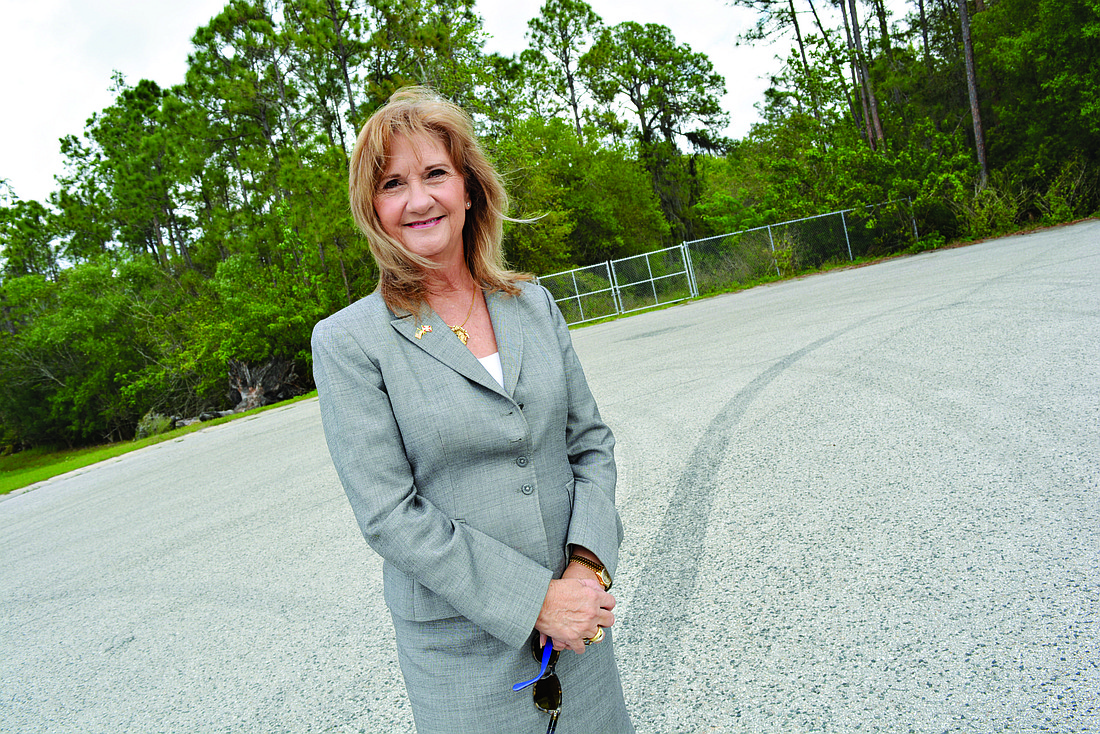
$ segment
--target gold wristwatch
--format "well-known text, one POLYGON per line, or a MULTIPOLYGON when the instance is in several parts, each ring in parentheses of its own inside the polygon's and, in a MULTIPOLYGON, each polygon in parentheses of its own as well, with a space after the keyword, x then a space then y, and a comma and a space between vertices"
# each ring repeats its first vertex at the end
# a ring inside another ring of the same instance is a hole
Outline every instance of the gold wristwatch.
POLYGON ((604 587, 605 591, 609 591, 612 586, 612 580, 605 567, 601 564, 579 555, 574 554, 570 557, 569 562, 576 562, 593 570, 596 574, 600 583, 604 587))

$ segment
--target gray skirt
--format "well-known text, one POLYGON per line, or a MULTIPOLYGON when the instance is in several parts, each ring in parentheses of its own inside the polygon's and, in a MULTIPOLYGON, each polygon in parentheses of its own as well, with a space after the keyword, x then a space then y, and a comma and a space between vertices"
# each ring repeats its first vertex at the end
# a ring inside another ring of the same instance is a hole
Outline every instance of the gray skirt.
MULTIPOLYGON (((408 621, 393 615, 399 658, 418 734, 454 734, 461 731, 482 734, 544 734, 551 718, 534 706, 531 688, 515 693, 511 685, 536 676, 540 664, 532 657, 529 644, 514 650, 463 617, 423 622, 408 621)), ((563 650, 555 669, 563 689, 562 709, 556 730, 558 734, 632 734, 634 730, 626 708, 614 654, 611 630, 607 630, 604 640, 587 648, 583 656, 563 650)))

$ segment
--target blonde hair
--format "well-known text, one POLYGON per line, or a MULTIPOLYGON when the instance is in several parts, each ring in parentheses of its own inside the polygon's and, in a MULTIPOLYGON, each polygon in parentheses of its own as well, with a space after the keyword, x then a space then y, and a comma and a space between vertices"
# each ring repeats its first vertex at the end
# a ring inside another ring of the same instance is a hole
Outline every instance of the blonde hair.
POLYGON ((501 179, 477 141, 470 116, 456 105, 426 87, 410 86, 399 90, 366 121, 359 134, 351 158, 349 170, 349 196, 353 219, 366 237, 380 272, 378 288, 388 307, 396 313, 418 314, 427 297, 427 275, 437 264, 406 249, 384 232, 373 204, 394 138, 401 135, 411 138, 425 136, 436 139, 444 146, 457 170, 463 175, 468 199, 471 203, 462 232, 465 261, 474 279, 484 289, 518 295, 517 282, 530 279, 531 275, 510 271, 505 265, 502 247, 502 230, 508 199, 501 179))

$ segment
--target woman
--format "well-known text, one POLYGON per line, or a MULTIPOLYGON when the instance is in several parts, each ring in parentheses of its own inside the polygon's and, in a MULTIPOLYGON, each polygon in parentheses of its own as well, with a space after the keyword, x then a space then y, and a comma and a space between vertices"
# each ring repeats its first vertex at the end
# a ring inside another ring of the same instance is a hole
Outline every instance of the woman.
POLYGON ((532 650, 549 638, 560 654, 555 671, 562 690, 558 733, 632 732, 611 645, 614 598, 609 592, 623 531, 614 504, 613 436, 598 414, 562 317, 548 291, 503 268, 500 242, 507 195, 474 136, 468 115, 424 88, 405 88, 363 126, 352 156, 349 187, 353 216, 369 241, 380 272, 378 291, 318 324, 313 335, 314 368, 325 432, 332 457, 366 541, 383 557, 384 594, 394 622, 400 662, 419 734, 438 732, 541 732, 555 715, 542 712, 529 692, 514 692, 511 685, 539 674, 532 650))

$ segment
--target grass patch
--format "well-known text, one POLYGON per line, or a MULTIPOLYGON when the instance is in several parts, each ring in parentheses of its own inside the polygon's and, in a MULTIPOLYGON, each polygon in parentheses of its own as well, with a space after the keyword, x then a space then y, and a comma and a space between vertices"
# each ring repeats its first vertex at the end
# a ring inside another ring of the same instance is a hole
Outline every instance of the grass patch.
POLYGON ((183 427, 142 439, 99 446, 57 451, 43 448, 32 449, 7 456, 0 456, 0 496, 50 478, 162 442, 172 440, 208 427, 222 424, 244 417, 252 416, 262 412, 287 406, 316 396, 316 390, 297 398, 241 413, 183 427))

